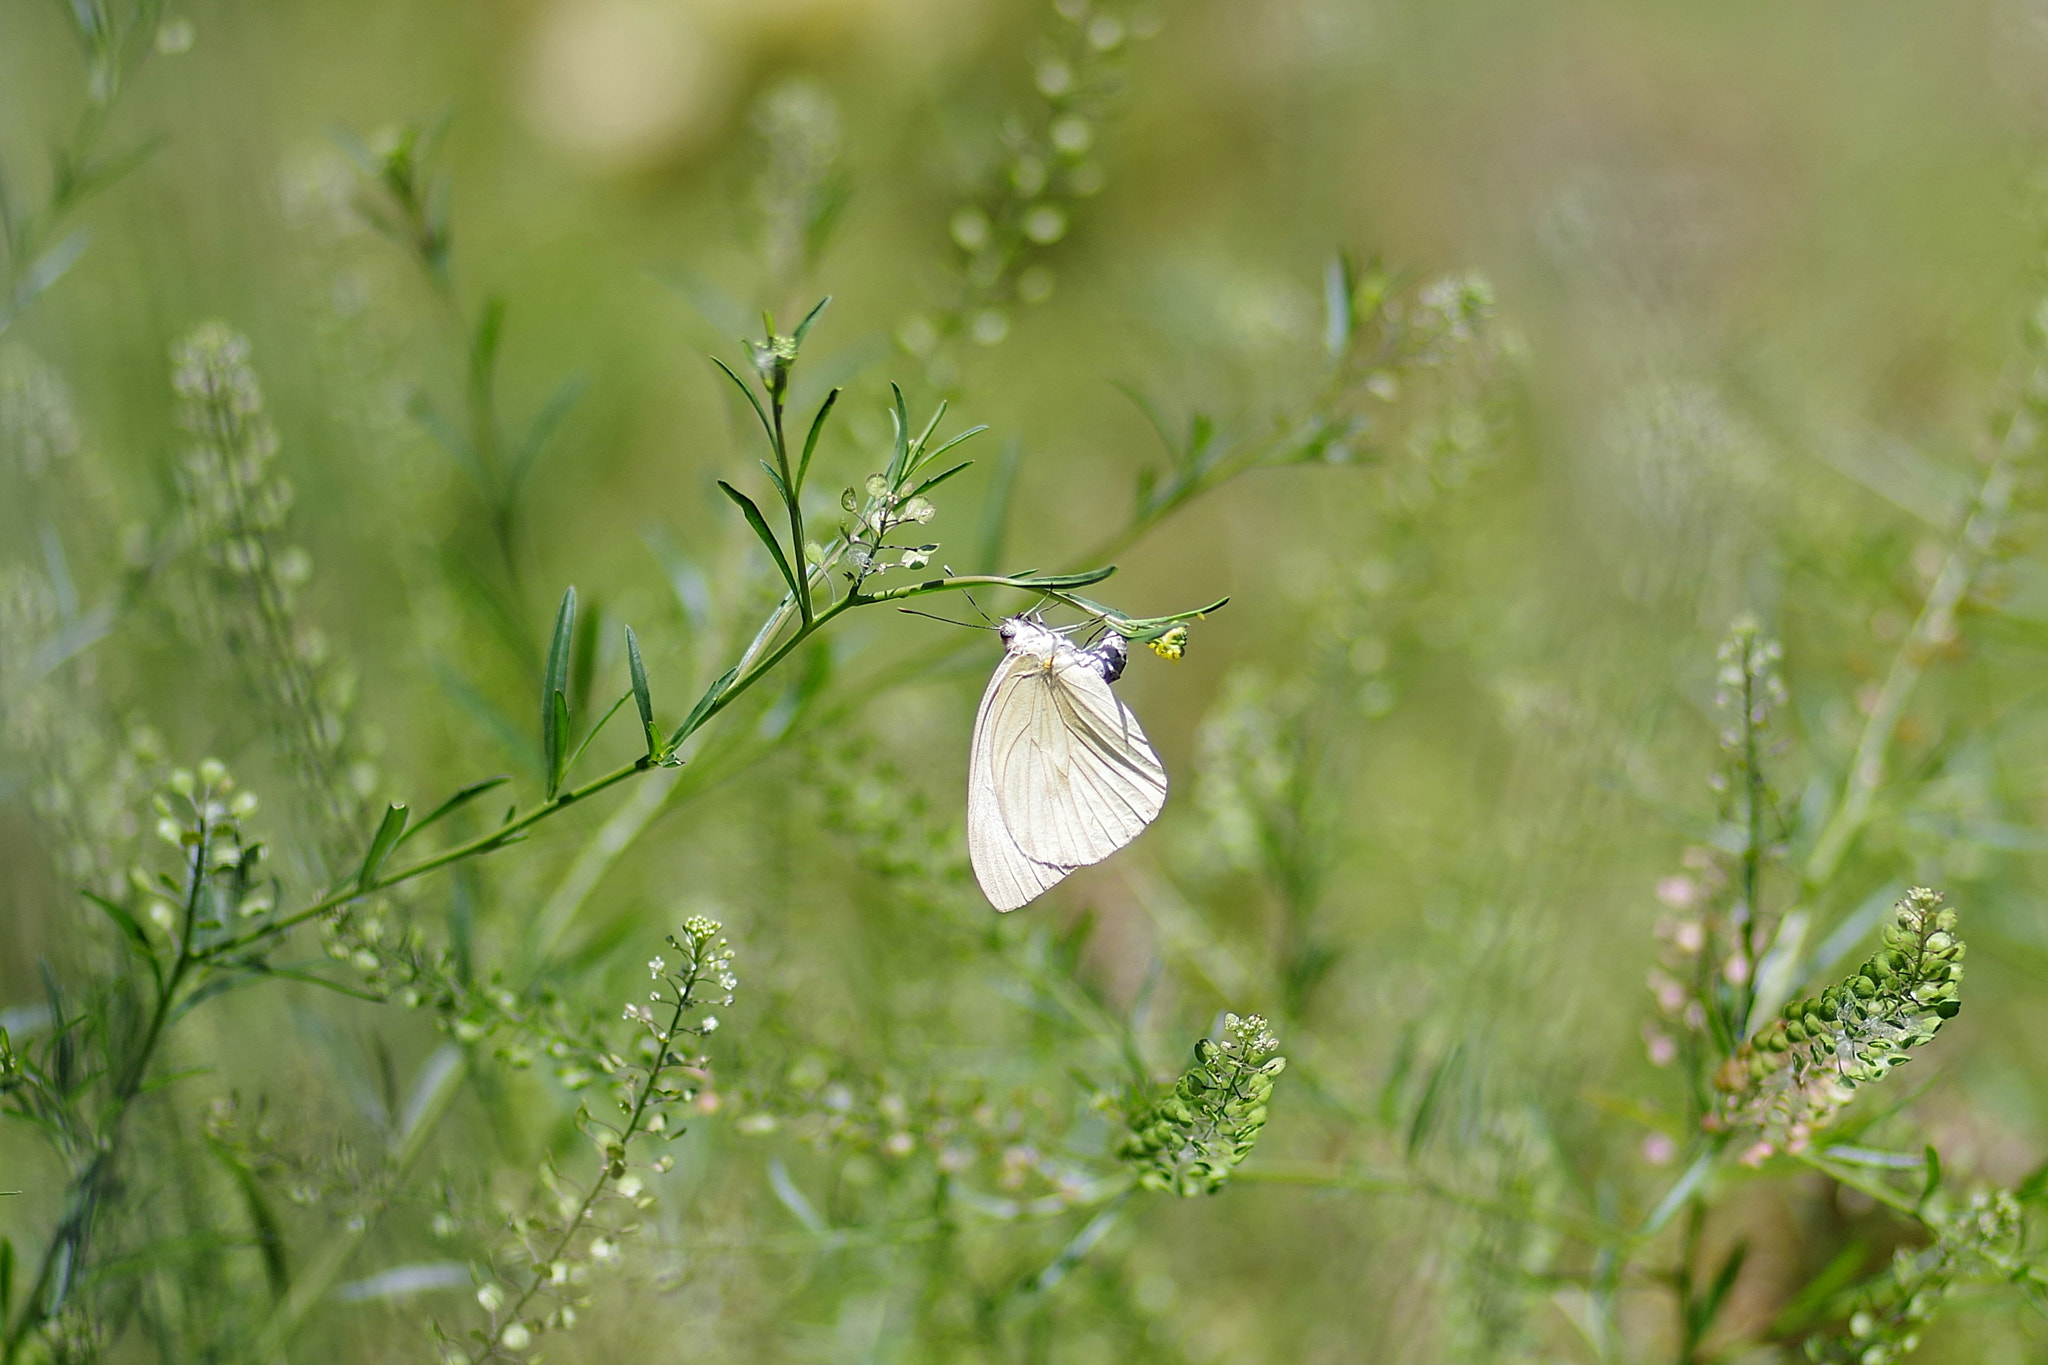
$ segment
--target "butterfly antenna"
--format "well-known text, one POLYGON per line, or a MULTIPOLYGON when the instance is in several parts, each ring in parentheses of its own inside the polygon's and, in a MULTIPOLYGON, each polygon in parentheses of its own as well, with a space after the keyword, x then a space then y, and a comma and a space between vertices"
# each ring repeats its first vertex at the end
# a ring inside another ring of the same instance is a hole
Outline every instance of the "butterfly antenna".
POLYGON ((898 608, 899 612, 918 616, 948 624, 978 630, 990 628, 970 622, 958 621, 952 619, 915 609, 907 608, 898 608))
POLYGON ((967 601, 971 608, 991 626, 995 624, 994 619, 988 616, 975 601, 970 593, 962 588, 961 594, 967 601))

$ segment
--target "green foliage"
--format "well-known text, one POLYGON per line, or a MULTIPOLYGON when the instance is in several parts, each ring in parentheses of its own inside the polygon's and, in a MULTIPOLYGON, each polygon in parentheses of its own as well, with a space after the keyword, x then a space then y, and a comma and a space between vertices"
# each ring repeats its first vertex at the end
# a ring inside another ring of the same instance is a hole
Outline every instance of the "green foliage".
POLYGON ((1193 1062, 1165 1095, 1131 1113, 1128 1132, 1117 1152, 1136 1171, 1139 1186, 1188 1197, 1219 1192, 1250 1153, 1267 1119, 1274 1078, 1285 1066, 1285 1058, 1275 1055, 1279 1044, 1261 1016, 1224 1015, 1222 1039, 1197 1042, 1193 1062))
POLYGON ((1002 1364, 1390 1359, 1592 1365, 2032 1359, 2048 1275, 2039 1247, 2040 796, 2048 345, 2003 170, 2028 159, 2024 34, 1975 49, 1910 13, 1858 37, 1772 11, 1629 18, 1561 11, 1510 25, 1304 1, 1255 14, 1099 0, 973 9, 548 4, 480 15, 373 3, 345 18, 87 0, 0 11, 0 972, 0 1365, 658 1358, 1002 1364), (898 611, 943 595, 1149 645, 1117 685, 1173 772, 1157 829, 1014 916, 989 910, 964 856, 961 753, 996 644, 898 611), (1353 236, 1430 244, 1414 270, 1332 246, 1353 236), (1967 909, 1972 1023, 1958 1031, 1963 945, 1937 885, 1967 909), (1611 53, 1642 81, 1586 79, 1584 52, 1611 53), (1832 82, 1841 50, 1887 80, 1832 82))
POLYGON ((1955 935, 1956 917, 1936 892, 1918 887, 1901 898, 1883 934, 1883 946, 1856 971, 1813 998, 1791 1001, 1778 1019, 1744 1042, 1722 1071, 1722 1084, 1727 1094, 1709 1126, 1717 1130, 1758 1130, 1760 1157, 1778 1149, 1801 1151, 1861 1086, 1880 1081, 1960 1011, 1959 993, 1965 944, 1955 935))
POLYGON ((2022 1209, 2008 1191, 1979 1192, 1957 1208, 1932 1210, 1926 1218, 1934 1235, 1931 1243, 1923 1248, 1898 1250, 1884 1273, 1854 1296, 1842 1331, 1810 1337, 1803 1348, 1807 1359, 1829 1365, 1887 1365, 1917 1351, 1925 1325, 1936 1316, 1942 1301, 1970 1282, 2037 1278, 2024 1261, 2022 1209))

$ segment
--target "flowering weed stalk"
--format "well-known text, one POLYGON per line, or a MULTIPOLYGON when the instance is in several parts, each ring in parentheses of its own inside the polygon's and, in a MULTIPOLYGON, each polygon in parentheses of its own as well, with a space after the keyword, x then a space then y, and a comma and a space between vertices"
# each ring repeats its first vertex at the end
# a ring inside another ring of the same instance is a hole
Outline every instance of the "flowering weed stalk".
POLYGON ((577 1109, 577 1127, 596 1146, 601 1167, 579 1196, 567 1191, 559 1200, 566 1211, 557 1219, 537 1210, 509 1224, 517 1257, 479 1287, 476 1297, 487 1322, 469 1334, 475 1347, 450 1351, 451 1358, 476 1362, 519 1358, 542 1332, 572 1327, 587 1299, 580 1289, 590 1264, 617 1261, 620 1241, 638 1228, 632 1217, 654 1203, 634 1166, 665 1172, 674 1162, 665 1156, 651 1163, 633 1161, 636 1141, 681 1136, 680 1106, 694 1100, 708 1072, 708 1060, 690 1049, 692 1040, 706 1039, 720 1024, 708 1007, 730 1007, 738 980, 732 969, 734 954, 716 921, 693 916, 667 945, 680 955, 673 965, 658 955, 647 966, 657 984, 645 1003, 628 1001, 623 1016, 639 1030, 631 1059, 614 1052, 593 1057, 592 1064, 610 1075, 617 1119, 598 1118, 586 1107, 577 1109), (617 1214, 607 1222, 602 1216, 608 1208, 617 1214))

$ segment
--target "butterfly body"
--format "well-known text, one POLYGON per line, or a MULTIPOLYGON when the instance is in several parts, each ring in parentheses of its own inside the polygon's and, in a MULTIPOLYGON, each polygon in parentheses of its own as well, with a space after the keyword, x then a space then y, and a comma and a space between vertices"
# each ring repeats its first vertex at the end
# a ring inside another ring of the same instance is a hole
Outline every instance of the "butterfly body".
POLYGON ((1168 788, 1164 769, 1134 716, 1109 687, 1124 671, 1126 643, 1113 632, 1092 646, 1079 646, 1033 615, 1020 615, 998 625, 1006 652, 981 700, 974 731, 969 774, 968 828, 970 855, 978 880, 996 909, 1007 911, 1023 905, 1079 867, 1101 861, 1131 841, 1159 814, 1168 788))

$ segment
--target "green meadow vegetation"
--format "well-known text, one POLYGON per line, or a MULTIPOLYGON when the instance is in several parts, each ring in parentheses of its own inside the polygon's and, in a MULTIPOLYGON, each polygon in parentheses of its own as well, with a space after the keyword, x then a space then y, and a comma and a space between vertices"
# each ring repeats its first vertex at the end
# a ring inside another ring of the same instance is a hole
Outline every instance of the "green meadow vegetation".
POLYGON ((1262 0, 528 0, 520 5, 13 0, 0 26, 0 1365, 374 1361, 1855 1363, 2033 1361, 2048 1344, 2048 14, 2030 0, 1718 7, 1262 0), (1131 646, 1118 684, 1171 774, 1165 814, 1132 844, 1008 915, 983 898, 966 852, 968 734, 1001 645, 986 620, 1032 609, 1131 646))

